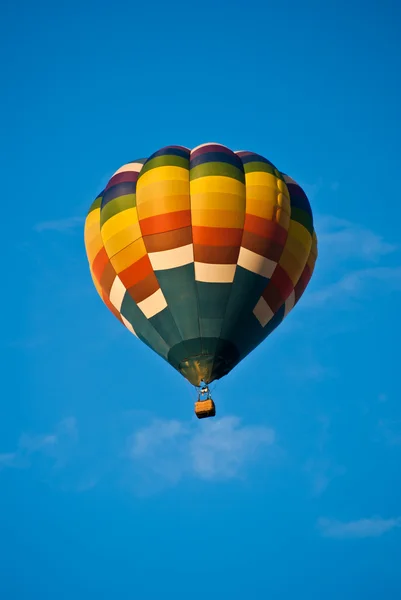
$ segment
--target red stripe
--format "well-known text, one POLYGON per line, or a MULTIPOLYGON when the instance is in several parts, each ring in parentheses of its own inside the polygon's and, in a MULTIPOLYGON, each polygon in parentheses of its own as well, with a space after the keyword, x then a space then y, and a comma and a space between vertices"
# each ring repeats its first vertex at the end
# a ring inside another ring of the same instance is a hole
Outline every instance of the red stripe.
POLYGON ((105 304, 112 313, 119 321, 123 323, 120 313, 117 310, 111 303, 108 297, 104 291, 103 294, 103 300, 105 304))
POLYGON ((145 279, 153 270, 148 254, 144 256, 134 263, 127 268, 118 275, 124 285, 127 289, 131 287, 141 281, 145 279))
POLYGON ((301 276, 294 289, 295 293, 295 301, 297 302, 304 292, 311 278, 312 274, 312 272, 308 265, 306 265, 304 271, 303 271, 301 276))
POLYGON ((126 171, 117 174, 111 178, 106 187, 105 191, 106 191, 111 187, 118 184, 125 182, 135 182, 138 180, 139 172, 133 171, 126 171))
POLYGON ((191 210, 185 210, 183 211, 178 211, 155 216, 140 220, 140 226, 143 236, 156 234, 157 233, 161 233, 190 226, 191 224, 191 210))
POLYGON ((276 222, 250 214, 246 214, 244 226, 244 230, 254 233, 260 236, 273 241, 283 246, 285 245, 288 232, 276 222))
POLYGON ((195 226, 192 228, 193 240, 194 244, 217 246, 231 246, 235 247, 241 245, 242 236, 243 230, 236 228, 223 228, 213 227, 195 226))
POLYGON ((96 256, 92 264, 92 270, 98 282, 100 283, 104 270, 109 260, 106 251, 103 246, 96 256))
POLYGON ((287 299, 293 290, 294 286, 291 280, 287 274, 281 266, 277 265, 273 274, 271 281, 281 293, 284 302, 287 299))
POLYGON ((190 152, 192 153, 190 154, 191 161, 192 160, 197 157, 203 154, 214 152, 219 152, 224 153, 230 155, 234 154, 230 149, 224 146, 219 145, 215 144, 209 144, 190 152))
POLYGON ((274 314, 277 312, 282 305, 284 301, 281 293, 274 284, 270 281, 267 285, 262 295, 274 314))

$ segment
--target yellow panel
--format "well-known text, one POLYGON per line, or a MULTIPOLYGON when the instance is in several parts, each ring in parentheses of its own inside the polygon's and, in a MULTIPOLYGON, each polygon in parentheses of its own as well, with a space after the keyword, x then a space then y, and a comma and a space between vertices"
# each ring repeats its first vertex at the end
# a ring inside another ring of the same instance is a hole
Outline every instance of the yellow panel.
POLYGON ((276 212, 275 221, 279 224, 286 230, 288 231, 290 224, 291 221, 290 216, 286 211, 281 208, 277 208, 276 212))
POLYGON ((107 253, 110 258, 141 237, 141 232, 140 228, 139 223, 135 223, 117 233, 104 244, 107 253))
POLYGON ((291 204, 289 199, 286 195, 281 192, 279 192, 277 197, 279 206, 283 209, 289 214, 291 213, 291 204))
POLYGON ((192 226, 199 226, 229 228, 243 228, 245 214, 241 211, 235 211, 217 210, 213 211, 205 210, 192 210, 192 226))
POLYGON ((300 242, 297 238, 292 235, 289 235, 284 248, 291 252, 294 257, 302 257, 301 262, 306 260, 306 257, 310 254, 306 250, 305 245, 300 242))
POLYGON ((89 242, 85 242, 86 251, 88 258, 89 262, 93 262, 97 255, 103 246, 103 241, 99 232, 97 236, 92 240, 89 242))
POLYGON ((191 206, 192 210, 211 210, 215 209, 220 210, 233 210, 245 212, 246 201, 245 194, 245 188, 241 195, 218 192, 220 193, 212 192, 197 193, 191 195, 191 206))
POLYGON ((307 263, 310 269, 313 271, 317 258, 317 256, 311 251, 310 255, 309 255, 307 263))
POLYGON ((137 185, 137 194, 143 187, 155 182, 160 182, 164 180, 176 180, 189 181, 189 170, 186 168, 174 166, 159 166, 161 167, 154 168, 144 173, 138 178, 137 185))
POLYGON ((295 221, 291 220, 288 232, 288 236, 293 236, 297 240, 305 247, 307 254, 309 254, 311 248, 312 242, 312 238, 308 230, 304 226, 299 223, 295 221))
POLYGON ((318 253, 317 244, 317 238, 316 233, 317 232, 313 231, 312 244, 312 248, 311 250, 317 258, 318 253))
POLYGON ((294 285, 295 286, 299 279, 302 273, 306 263, 307 255, 306 251, 302 256, 295 256, 285 247, 280 258, 279 264, 282 267, 289 277, 294 285))
POLYGON ((137 208, 133 207, 122 211, 112 217, 106 221, 103 225, 101 229, 101 235, 104 243, 105 243, 116 234, 126 228, 138 222, 137 208))
POLYGON ((140 238, 113 256, 110 261, 112 265, 118 274, 136 262, 141 258, 147 253, 143 238, 140 238))
POLYGON ((290 202, 288 198, 283 194, 276 187, 257 185, 247 185, 246 188, 247 202, 251 199, 260 202, 272 202, 272 201, 282 208, 290 215, 290 202))
POLYGON ((274 189, 280 191, 277 182, 279 181, 276 176, 269 173, 260 171, 246 173, 245 178, 246 182, 246 186, 256 186, 269 187, 274 189))
POLYGON ((245 185, 241 182, 230 177, 220 176, 205 176, 190 181, 190 190, 191 196, 200 193, 227 193, 241 196, 245 194, 245 185))
POLYGON ((257 199, 253 197, 250 197, 247 189, 246 210, 247 214, 253 215, 270 220, 273 220, 275 213, 275 209, 277 205, 276 194, 274 190, 269 190, 268 194, 265 194, 264 199, 257 199))
POLYGON ((136 205, 138 206, 148 201, 151 201, 160 196, 175 196, 189 195, 189 180, 168 180, 164 181, 153 182, 145 186, 142 185, 139 192, 137 191, 136 205))
POLYGON ((277 181, 277 185, 280 192, 284 195, 285 195, 288 201, 290 200, 290 194, 287 186, 285 182, 278 178, 277 181))
POLYGON ((151 201, 143 203, 138 206, 138 216, 140 220, 150 217, 178 211, 189 210, 190 208, 190 199, 188 194, 183 196, 161 196, 151 201))
POLYGON ((91 243, 98 236, 100 236, 100 222, 98 221, 87 227, 85 225, 84 236, 85 244, 87 245, 91 243))
POLYGON ((100 208, 97 208, 92 211, 87 215, 85 223, 85 228, 88 227, 88 228, 92 226, 93 224, 101 222, 100 221, 100 208))

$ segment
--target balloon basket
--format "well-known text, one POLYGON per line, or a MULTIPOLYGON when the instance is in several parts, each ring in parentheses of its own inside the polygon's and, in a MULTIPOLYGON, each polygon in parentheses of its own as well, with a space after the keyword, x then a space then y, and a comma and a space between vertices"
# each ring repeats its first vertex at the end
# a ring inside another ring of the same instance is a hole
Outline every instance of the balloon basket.
POLYGON ((210 398, 205 400, 200 400, 195 403, 195 414, 199 419, 211 417, 214 417, 216 413, 214 401, 210 398))

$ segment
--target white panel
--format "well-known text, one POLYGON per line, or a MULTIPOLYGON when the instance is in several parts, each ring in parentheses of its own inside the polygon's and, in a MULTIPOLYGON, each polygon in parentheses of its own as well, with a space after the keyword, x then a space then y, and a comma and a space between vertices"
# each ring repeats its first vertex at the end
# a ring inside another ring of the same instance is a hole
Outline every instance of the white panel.
POLYGON ((253 311, 256 317, 262 326, 265 327, 268 322, 273 318, 274 314, 273 312, 262 296, 258 302, 253 311))
POLYGON ((126 289, 124 285, 117 275, 111 288, 109 298, 112 305, 120 312, 126 289))
POLYGON ((137 337, 138 337, 134 329, 129 321, 122 315, 121 316, 122 320, 124 324, 127 328, 132 333, 137 337))
POLYGON ((118 174, 124 172, 140 172, 142 168, 144 165, 141 163, 129 163, 125 165, 124 165, 117 170, 113 175, 112 177, 113 177, 118 174))
POLYGON ((277 263, 264 257, 245 248, 241 247, 238 260, 238 265, 252 272, 260 275, 269 279, 271 278, 275 269, 277 263))
POLYGON ((186 265, 194 262, 193 244, 189 244, 178 248, 148 254, 151 263, 154 270, 166 270, 186 265))
POLYGON ((138 306, 147 318, 150 318, 159 313, 165 308, 167 307, 167 303, 161 289, 160 289, 155 292, 149 297, 142 301, 138 303, 138 306))
POLYGON ((287 299, 285 303, 285 311, 284 316, 285 316, 291 311, 294 306, 295 302, 295 291, 293 290, 290 295, 287 299))
POLYGON ((199 262, 195 262, 195 280, 197 281, 213 283, 232 283, 235 275, 236 265, 218 264, 220 265, 199 262))

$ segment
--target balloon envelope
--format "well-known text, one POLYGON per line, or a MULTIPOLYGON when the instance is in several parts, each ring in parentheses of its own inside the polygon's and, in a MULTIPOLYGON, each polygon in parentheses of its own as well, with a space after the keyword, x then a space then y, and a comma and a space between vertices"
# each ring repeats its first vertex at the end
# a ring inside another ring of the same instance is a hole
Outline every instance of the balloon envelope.
POLYGON ((317 243, 310 204, 302 188, 264 157, 251 152, 234 152, 221 144, 209 143, 191 150, 178 146, 169 146, 156 152, 148 158, 130 162, 116 171, 103 191, 90 206, 85 225, 85 245, 93 282, 101 298, 113 314, 134 334, 174 367, 192 384, 209 383, 226 375, 277 327, 300 299, 312 275, 317 255, 317 243))

